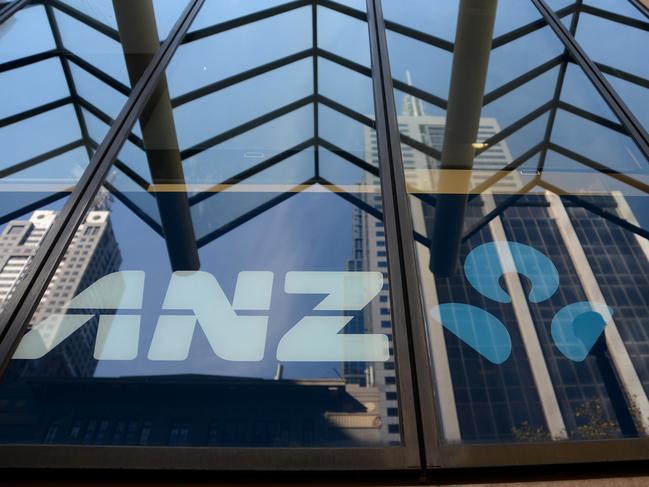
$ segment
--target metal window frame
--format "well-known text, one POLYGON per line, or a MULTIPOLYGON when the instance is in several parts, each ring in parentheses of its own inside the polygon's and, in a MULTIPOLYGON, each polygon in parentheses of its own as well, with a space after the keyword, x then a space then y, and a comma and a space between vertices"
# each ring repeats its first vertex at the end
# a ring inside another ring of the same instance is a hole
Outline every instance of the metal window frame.
MULTIPOLYGON (((423 41, 448 50, 447 42, 384 20, 380 0, 367 0, 366 14, 328 0, 297 0, 269 9, 281 12, 301 7, 322 5, 368 22, 372 70, 324 51, 314 44, 312 49, 238 75, 250 76, 310 56, 328 59, 372 78, 376 116, 372 121, 314 92, 308 103, 327 105, 362 123, 376 127, 381 164, 378 171, 359 160, 349 161, 380 176, 389 259, 395 343, 403 445, 398 447, 353 448, 221 448, 0 445, 0 466, 6 468, 86 468, 253 470, 402 470, 408 469, 583 463, 601 461, 649 460, 649 438, 593 441, 572 441, 537 444, 446 444, 441 438, 421 297, 410 212, 400 147, 401 142, 411 143, 400 135, 393 92, 396 87, 444 108, 447 101, 392 79, 385 28, 414 34, 423 41)), ((70 52, 62 54, 68 59, 130 96, 95 154, 52 229, 48 234, 26 276, 0 319, 0 365, 6 366, 39 300, 109 168, 120 163, 116 158, 144 106, 179 45, 240 25, 240 19, 186 34, 205 0, 191 0, 134 90, 112 84, 112 80, 70 52)), ((574 12, 577 4, 565 8, 557 15, 541 0, 529 0, 535 5, 579 67, 583 70, 645 155, 649 154, 647 134, 601 73, 610 67, 593 64, 558 17, 574 12)), ((485 104, 511 91, 539 74, 566 63, 564 55, 553 59, 486 95, 485 104)), ((496 47, 542 27, 538 20, 494 40, 496 47)), ((61 54, 57 49, 8 63, 7 69, 61 54)), ((317 133, 315 137, 299 145, 296 150, 314 146, 336 151, 335 145, 321 139, 317 133)), ((1 24, 31 0, 17 0, 0 12, 1 24)), ((511 164, 513 169, 545 148, 541 142, 511 164)), ((65 197, 67 193, 59 193, 34 203, 33 207, 65 197)), ((92 111, 93 106, 78 98, 79 105, 92 111)), ((646 14, 646 9, 635 0, 627 0, 646 14)), ((106 35, 111 36, 110 28, 97 26, 106 35)), ((246 20, 256 19, 257 14, 250 14, 246 20)), ((263 164, 249 172, 267 167, 263 164)), ((428 149, 432 156, 440 155, 428 149)))
MULTIPOLYGON (((401 231, 398 237, 403 250, 406 291, 409 299, 411 348, 415 369, 419 403, 420 433, 424 447, 423 453, 427 469, 452 469, 466 467, 504 467, 558 464, 583 464, 587 463, 649 461, 649 438, 584 441, 572 440, 541 443, 466 443, 454 444, 446 443, 438 433, 441 429, 438 418, 430 356, 427 340, 420 296, 419 270, 414 255, 415 241, 425 237, 413 233, 410 217, 408 194, 406 190, 400 142, 404 142, 417 148, 421 145, 399 133, 393 88, 402 89, 403 83, 393 79, 389 67, 389 56, 385 35, 386 29, 400 31, 409 29, 392 22, 384 21, 380 0, 371 0, 374 4, 378 55, 381 61, 382 91, 384 93, 387 125, 387 140, 391 142, 390 159, 393 169, 393 181, 398 212, 397 223, 401 231)), ((566 66, 568 54, 584 72, 621 122, 621 126, 608 127, 618 131, 623 127, 644 154, 648 155, 646 133, 631 111, 624 103, 576 41, 570 31, 563 26, 560 17, 578 11, 578 0, 557 14, 548 7, 544 0, 530 0, 539 11, 545 24, 550 26, 565 48, 566 53, 532 70, 542 73, 559 65, 566 66)), ((485 95, 485 105, 536 76, 526 74, 485 95)), ((545 149, 547 145, 542 141, 509 165, 514 168, 545 149)), ((435 157, 436 150, 423 145, 424 152, 435 157)), ((423 35, 414 31, 419 41, 433 43, 423 35)), ((418 97, 418 90, 411 87, 407 92, 418 97)), ((607 121, 593 119, 594 115, 588 114, 592 121, 611 124, 607 121)), ((639 234, 642 229, 630 228, 627 224, 626 229, 639 234)), ((518 194, 511 197, 509 204, 519 198, 518 194)), ((638 6, 636 0, 629 0, 633 5, 638 6)), ((538 184, 534 179, 530 184, 538 184)), ((547 111, 547 104, 542 107, 547 111)), ((600 214, 605 218, 611 216, 600 214)))
MULTIPOLYGON (((421 470, 421 445, 417 436, 416 398, 412 389, 405 302, 397 276, 401 275, 400 251, 396 241, 397 229, 386 219, 386 243, 391 256, 390 263, 393 335, 395 349, 402 444, 398 446, 346 448, 269 448, 139 447, 44 445, 0 445, 0 468, 98 468, 236 470, 421 470)), ((205 29, 187 34, 191 24, 206 0, 191 0, 140 80, 131 91, 127 101, 71 194, 67 203, 44 240, 13 297, 8 303, 0 320, 0 367, 5 369, 37 305, 85 213, 90 206, 110 167, 118 163, 116 157, 175 52, 182 43, 216 33, 205 29)), ((372 121, 322 96, 315 94, 217 136, 218 140, 224 140, 246 129, 254 127, 307 103, 322 103, 366 125, 374 125, 372 121)), ((298 7, 323 5, 364 21, 369 15, 332 2, 298 0, 264 11, 288 11, 298 7)), ((257 13, 219 25, 218 32, 251 21, 260 15, 257 13)), ((382 164, 384 195, 390 195, 389 163, 382 164)), ((217 232, 226 231, 246 220, 244 215, 217 232)), ((392 211, 392 199, 386 196, 385 215, 392 211)), ((321 51, 315 45, 306 56, 318 56, 321 51)), ((92 104, 79 99, 79 105, 92 110, 92 104)), ((317 136, 308 142, 328 144, 317 136)), ((327 57, 339 61, 334 54, 327 53, 327 57)), ((56 45, 59 49, 49 54, 58 55, 62 46, 56 45)), ((287 64, 292 59, 285 60, 277 64, 287 64)), ((382 107, 376 107, 377 113, 382 113, 382 107)), ((336 150, 332 143, 327 148, 336 150)), ((203 240, 214 237, 208 234, 203 240)))

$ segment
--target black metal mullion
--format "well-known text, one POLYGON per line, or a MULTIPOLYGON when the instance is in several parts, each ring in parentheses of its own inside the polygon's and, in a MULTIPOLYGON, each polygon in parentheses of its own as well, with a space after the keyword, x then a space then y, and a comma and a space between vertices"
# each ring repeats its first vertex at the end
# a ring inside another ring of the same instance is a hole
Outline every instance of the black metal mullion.
POLYGON ((560 188, 539 178, 538 185, 578 206, 583 208, 592 213, 599 216, 628 231, 649 240, 649 231, 641 227, 634 225, 626 220, 604 210, 598 206, 591 203, 575 195, 568 194, 560 188))
POLYGON ((60 191, 38 200, 25 206, 0 216, 0 225, 3 225, 22 216, 32 212, 61 199, 67 197, 70 193, 67 191, 60 191))
POLYGON ((230 20, 214 25, 196 30, 186 34, 181 44, 189 43, 249 24, 291 11, 303 7, 311 5, 312 0, 295 0, 262 10, 234 19, 230 20))
MULTIPOLYGON (((151 185, 151 183, 146 180, 131 168, 125 163, 118 159, 115 159, 114 166, 120 170, 123 173, 144 191, 148 191, 151 185)), ((100 145, 90 138, 89 143, 92 148, 95 149, 100 145)))
POLYGON ((516 203, 520 198, 524 196, 537 185, 538 175, 525 185, 516 193, 508 197, 506 201, 501 204, 485 215, 468 230, 462 237, 462 242, 465 242, 475 235, 494 219, 502 214, 507 209, 516 203))
POLYGON ((82 147, 86 144, 86 140, 80 139, 35 156, 29 159, 0 170, 0 179, 4 178, 10 175, 26 169, 41 163, 71 150, 82 147))
POLYGON ((370 164, 366 161, 360 158, 339 147, 325 139, 320 139, 319 144, 321 147, 331 152, 353 164, 365 171, 377 177, 379 176, 379 170, 377 167, 370 164))
POLYGON ((359 113, 354 110, 331 99, 322 95, 317 95, 314 99, 322 104, 358 122, 368 127, 375 129, 376 125, 375 121, 369 117, 359 113))
POLYGON ((420 89, 401 81, 394 79, 393 84, 394 88, 409 94, 423 100, 446 111, 448 104, 447 100, 420 89))
MULTIPOLYGON (((69 92, 73 100, 73 106, 82 137, 85 142, 85 148, 89 160, 92 160, 92 150, 88 142, 90 138, 89 135, 87 125, 80 106, 77 101, 79 97, 71 70, 68 61, 64 56, 60 60, 64 75, 69 92)), ((44 5, 48 21, 55 43, 56 48, 63 52, 65 49, 58 23, 55 16, 53 7, 48 3, 44 5)))
MULTIPOLYGON (((114 119, 90 102, 84 98, 79 96, 77 99, 77 103, 84 109, 93 115, 108 126, 110 127, 114 122, 114 119)), ((140 149, 144 151, 145 149, 143 140, 135 134, 131 132, 128 136, 128 140, 140 149)), ((98 145, 95 141, 96 147, 98 145)))
POLYGON ((313 49, 307 49, 270 62, 223 79, 181 95, 171 100, 172 107, 176 108, 182 105, 242 82, 295 62, 315 55, 313 49))
POLYGON ((649 161, 649 135, 631 111, 622 100, 590 58, 568 30, 544 0, 531 0, 547 21, 557 36, 563 43, 570 54, 620 121, 645 157, 649 161))
POLYGON ((484 95, 483 102, 485 106, 502 97, 508 94, 517 88, 549 71, 562 63, 565 58, 564 54, 553 58, 525 73, 484 95))
POLYGON ((604 19, 622 24, 639 29, 649 32, 649 23, 647 22, 604 10, 603 9, 584 4, 581 11, 604 19))
POLYGON ((318 50, 318 0, 313 0, 312 9, 312 62, 313 92, 315 99, 313 106, 313 118, 314 140, 314 175, 317 180, 320 176, 319 131, 319 73, 318 58, 317 54, 318 50))
POLYGON ((119 34, 116 29, 112 28, 90 16, 82 12, 59 0, 47 0, 48 5, 52 5, 62 12, 89 27, 114 40, 120 42, 119 34))
POLYGON ((0 11, 0 25, 7 20, 18 11, 28 4, 32 0, 16 0, 8 5, 0 11))
POLYGON ((571 104, 563 101, 559 101, 558 108, 593 122, 622 134, 627 135, 627 133, 621 125, 604 117, 597 115, 571 104))
POLYGON ((468 196, 470 201, 480 196, 480 194, 484 192, 504 178, 534 156, 543 150, 544 146, 543 141, 525 152, 513 161, 505 166, 499 171, 472 189, 472 194, 468 196))
POLYGON ((79 56, 65 49, 61 55, 101 81, 122 94, 127 97, 130 96, 131 88, 102 71, 79 56))
POLYGON ((188 148, 181 151, 181 157, 183 160, 196 155, 227 140, 270 122, 273 120, 312 103, 316 97, 309 95, 258 117, 228 130, 188 148))
POLYGON ((551 142, 548 145, 548 150, 554 151, 596 171, 611 177, 640 191, 649 195, 649 184, 635 179, 628 174, 611 168, 564 147, 551 142))
POLYGON ((553 101, 549 101, 521 118, 483 142, 487 146, 476 150, 476 157, 492 148, 492 147, 522 128, 542 116, 551 109, 553 105, 553 101))
MULTIPOLYGON (((132 201, 122 192, 108 182, 103 182, 106 189, 139 218, 160 236, 164 237, 163 230, 159 223, 155 221, 152 217, 145 212, 136 204, 132 201)), ((155 198, 152 194, 150 198, 155 198)))
POLYGON ((649 89, 649 80, 623 70, 613 67, 612 67, 600 62, 594 62, 595 66, 604 73, 618 78, 628 82, 634 84, 638 85, 646 89, 649 89))
POLYGON ((389 30, 404 36, 438 48, 448 52, 452 54, 454 47, 453 42, 428 34, 393 21, 383 20, 384 27, 389 30))
MULTIPOLYGON (((525 36, 533 32, 541 29, 547 26, 547 22, 542 18, 538 19, 520 27, 497 37, 493 41, 492 46, 492 50, 525 36)), ((575 4, 571 4, 556 11, 558 16, 562 18, 573 13, 575 9, 575 4)))
MULTIPOLYGON (((543 140, 544 148, 540 156, 537 168, 537 172, 542 172, 545 165, 545 161, 547 156, 547 147, 550 141, 557 113, 566 74, 570 59, 567 47, 564 50, 564 59, 561 65, 553 97, 554 106, 550 114, 543 140)), ((583 0, 576 0, 574 4, 575 8, 570 27, 570 33, 574 36, 577 28, 583 0)))
POLYGON ((44 238, 14 295, 6 304, 4 311, 0 316, 0 369, 4 372, 40 300, 86 213, 93 203, 96 194, 101 187, 107 174, 133 127, 149 100, 177 48, 205 0, 192 0, 174 26, 168 38, 154 56, 151 62, 132 91, 131 95, 103 141, 95 153, 88 167, 76 185, 67 203, 44 238))
POLYGON ((541 18, 513 30, 494 38, 492 42, 492 50, 496 49, 516 40, 532 33, 545 27, 548 24, 541 18))
POLYGON ((441 160, 441 151, 433 147, 427 145, 422 142, 416 140, 400 132, 399 136, 401 141, 402 142, 414 148, 419 151, 424 153, 437 160, 441 160))
POLYGON ((365 66, 359 64, 333 53, 318 47, 316 54, 319 57, 329 60, 349 69, 357 72, 371 78, 372 74, 371 69, 365 66))
POLYGON ((401 151, 400 136, 388 53, 386 29, 380 0, 367 0, 368 19, 370 38, 379 161, 380 181, 383 199, 383 208, 390 280, 391 302, 400 397, 400 411, 407 457, 410 468, 423 468, 428 464, 439 464, 436 448, 426 448, 438 443, 431 365, 428 359, 428 347, 419 287, 417 263, 414 244, 412 240, 413 231, 401 151))
POLYGON ((638 0, 628 0, 632 5, 640 11, 640 13, 649 19, 649 7, 648 7, 638 0))
POLYGON ((51 49, 43 52, 27 56, 3 63, 0 63, 0 74, 9 71, 33 64, 55 57, 62 55, 60 51, 56 49, 51 49))
POLYGON ((322 6, 346 15, 355 18, 364 22, 367 22, 367 14, 364 12, 353 8, 346 5, 329 0, 316 0, 317 3, 322 6))
MULTIPOLYGON (((244 170, 220 183, 213 185, 220 187, 225 187, 240 183, 244 180, 253 176, 309 148, 315 145, 315 140, 312 138, 301 143, 251 167, 244 170)), ((194 195, 189 198, 190 207, 210 198, 214 194, 224 191, 222 190, 208 190, 194 195)))
POLYGON ((296 186, 294 191, 287 191, 282 193, 268 201, 243 214, 204 236, 197 239, 197 244, 199 248, 204 246, 216 239, 239 227, 252 219, 279 204, 300 193, 302 187, 311 186, 317 182, 316 178, 311 178, 296 186))
POLYGON ((369 214, 378 220, 383 221, 383 214, 377 209, 360 198, 349 192, 343 190, 343 189, 324 178, 319 178, 318 182, 323 185, 329 188, 333 193, 357 207, 359 209, 369 214))
POLYGON ((59 108, 68 104, 73 103, 73 98, 70 96, 52 101, 47 103, 4 118, 0 120, 0 128, 29 119, 29 118, 37 116, 54 109, 59 108))

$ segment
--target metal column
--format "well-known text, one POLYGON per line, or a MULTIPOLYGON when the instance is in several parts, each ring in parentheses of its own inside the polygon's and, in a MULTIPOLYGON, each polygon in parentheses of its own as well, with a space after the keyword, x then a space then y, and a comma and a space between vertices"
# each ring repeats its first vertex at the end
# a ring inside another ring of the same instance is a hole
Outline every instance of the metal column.
MULTIPOLYGON (((185 180, 173 116, 173 112, 166 79, 164 74, 160 79, 150 99, 140 117, 140 121, 147 158, 154 185, 179 185, 169 191, 159 191, 155 193, 172 270, 197 270, 200 266, 196 240, 187 193, 184 188, 185 180)), ((113 0, 113 3, 129 76, 133 85, 138 81, 160 46, 152 0, 113 0)))
POLYGON ((440 277, 447 277, 453 274, 458 260, 472 169, 476 143, 479 127, 497 7, 497 0, 461 0, 459 10, 454 53, 441 165, 440 187, 445 187, 453 181, 453 186, 466 189, 460 194, 438 195, 432 236, 430 270, 440 277))

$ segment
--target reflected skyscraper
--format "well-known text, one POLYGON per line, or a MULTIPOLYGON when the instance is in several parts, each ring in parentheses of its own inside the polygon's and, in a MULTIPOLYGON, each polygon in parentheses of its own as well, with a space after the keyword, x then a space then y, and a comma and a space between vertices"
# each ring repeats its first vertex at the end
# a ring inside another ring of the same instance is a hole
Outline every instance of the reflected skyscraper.
MULTIPOLYGON (((112 229, 107 200, 95 202, 96 211, 90 211, 76 233, 64 258, 60 263, 31 321, 33 326, 54 315, 64 314, 71 299, 81 291, 102 277, 118 270, 122 260, 118 244, 112 229)), ((14 290, 19 283, 23 272, 35 254, 42 240, 54 222, 57 211, 35 211, 28 220, 18 220, 9 222, 0 236, 0 311, 5 302, 12 296, 14 290)), ((93 375, 96 365, 93 355, 98 318, 94 318, 91 323, 83 327, 59 346, 56 353, 30 364, 25 363, 23 367, 12 366, 13 373, 20 367, 19 375, 89 377, 93 375)), ((44 340, 53 340, 56 326, 46 324, 40 328, 44 340)))
MULTIPOLYGON (((646 336, 641 330, 639 312, 649 304, 638 296, 638 282, 647 288, 646 275, 649 270, 649 244, 642 237, 629 233, 606 220, 549 192, 538 192, 508 201, 527 182, 517 169, 506 174, 492 187, 493 193, 472 197, 465 216, 461 263, 476 246, 493 241, 512 241, 529 245, 547 255, 557 267, 562 280, 559 289, 552 299, 542 303, 529 303, 530 283, 517 275, 493 276, 511 295, 512 303, 496 303, 475 292, 461 270, 449 278, 423 278, 422 290, 430 340, 433 346, 432 359, 444 431, 447 441, 512 441, 534 431, 537 440, 544 436, 558 439, 583 435, 585 423, 599 420, 609 427, 600 433, 616 436, 633 436, 645 428, 647 380, 646 336), (501 318, 512 338, 513 352, 507 363, 496 365, 487 361, 446 329, 431 312, 438 304, 450 302, 471 303, 501 318), (555 347, 550 328, 551 318, 560 309, 576 301, 602 302, 614 308, 614 316, 600 345, 581 364, 569 360, 555 347), (628 278, 620 280, 620 268, 626 269, 628 278)), ((439 186, 438 160, 402 143, 403 162, 415 232, 423 239, 430 238, 435 211, 424 195, 447 190, 439 186)), ((360 269, 382 269, 387 283, 387 256, 382 222, 361 210, 355 210, 353 267, 360 269)), ((400 133, 441 152, 446 118, 426 115, 421 101, 409 94, 403 98, 403 112, 398 118, 400 133)), ((474 160, 470 188, 476 188, 514 160, 505 139, 479 153, 474 160)), ((352 365, 346 371, 347 380, 368 381, 385 392, 386 408, 397 408, 389 401, 394 398, 394 366, 352 365)), ((591 204, 629 222, 637 221, 623 194, 591 196, 591 204)), ((480 145, 501 131, 497 119, 482 117, 476 144, 480 145)), ((380 317, 388 297, 385 287, 383 300, 370 305, 365 322, 389 328, 391 324, 380 317)), ((365 130, 366 161, 378 166, 376 134, 370 129, 365 130)), ((424 277, 428 271, 429 249, 417 244, 417 257, 424 277)), ((368 203, 380 209, 380 197, 370 194, 368 203)), ((502 267, 511 256, 506 250, 499 257, 502 267)), ((364 184, 378 184, 378 178, 365 177, 364 184)))
MULTIPOLYGON (((349 265, 350 270, 379 270, 383 273, 385 285, 378 298, 372 301, 365 312, 364 322, 371 325, 363 330, 349 328, 348 333, 387 333, 393 348, 389 302, 388 263, 384 224, 365 211, 355 207, 353 211, 353 258, 349 265)), ((391 441, 398 441, 399 433, 395 366, 393 358, 383 364, 344 363, 344 377, 349 382, 377 388, 381 395, 381 415, 385 420, 382 433, 391 441)), ((400 131, 416 141, 441 150, 445 125, 445 117, 426 115, 421 101, 411 96, 405 96, 403 102, 403 109, 398 118, 400 131)), ((410 190, 429 192, 436 182, 431 180, 436 174, 430 170, 437 167, 438 161, 403 144, 402 149, 406 182, 410 190)), ((506 144, 503 140, 475 158, 475 168, 472 174, 472 186, 479 185, 513 159, 506 144)), ((375 166, 379 165, 377 140, 375 131, 366 126, 364 133, 365 161, 375 166)), ((495 118, 482 118, 480 124, 479 141, 485 141, 501 130, 495 118)), ((421 229, 433 216, 420 200, 411 197, 412 211, 420 216, 414 224, 421 229)), ((499 181, 499 187, 513 191, 523 185, 517 172, 513 172, 499 181)), ((381 195, 368 192, 365 197, 369 205, 382 210, 381 195)), ((379 188, 379 179, 366 173, 361 184, 367 188, 379 188)))

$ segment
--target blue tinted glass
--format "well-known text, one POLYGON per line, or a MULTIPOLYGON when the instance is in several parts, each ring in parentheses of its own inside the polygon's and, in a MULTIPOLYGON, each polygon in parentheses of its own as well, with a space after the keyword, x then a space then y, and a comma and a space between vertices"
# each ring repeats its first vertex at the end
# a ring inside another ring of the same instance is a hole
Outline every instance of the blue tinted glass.
MULTIPOLYGON (((0 443, 123 446, 300 448, 411 447, 407 404, 435 401, 429 413, 437 415, 440 439, 445 444, 541 443, 647 437, 649 433, 649 337, 645 324, 649 302, 649 152, 646 142, 649 66, 644 62, 649 20, 635 2, 624 0, 437 0, 325 0, 317 2, 274 0, 205 0, 187 34, 171 38, 168 68, 148 80, 128 136, 113 143, 116 155, 80 221, 55 270, 0 382, 0 443), (421 333, 426 337, 433 398, 422 397, 427 388, 411 388, 405 355, 419 356, 405 342, 421 333), (544 1, 594 64, 573 59, 566 39, 555 34, 544 1), (593 83, 591 68, 598 70, 611 87, 593 83), (384 191, 390 192, 384 221, 384 191), (392 302, 403 294, 420 298, 392 302)), ((93 160, 143 72, 188 5, 188 0, 108 1, 31 1, 0 26, 0 314, 22 297, 21 283, 42 249, 75 186, 93 160)))
MULTIPOLYGON (((403 173, 409 195, 415 249, 443 437, 449 443, 540 442, 645 436, 649 378, 645 351, 647 340, 640 321, 649 306, 645 273, 649 269, 647 155, 626 130, 581 68, 565 56, 565 48, 530 2, 482 2, 479 8, 464 2, 442 2, 438 9, 429 2, 383 1, 401 147, 403 173)), ((599 17, 591 10, 574 17, 562 10, 564 25, 577 27, 577 36, 596 62, 611 65, 602 69, 641 117, 646 63, 639 62, 643 29, 599 17)), ((560 10, 572 2, 554 2, 549 5, 560 10)))
MULTIPOLYGON (((125 51, 118 39, 129 34, 118 30, 112 1, 82 2, 71 1, 58 3, 35 1, 26 4, 0 25, 0 235, 0 313, 15 295, 14 291, 31 264, 46 234, 54 223, 70 193, 88 166, 96 148, 100 145, 130 93, 131 80, 137 81, 141 72, 133 68, 130 79, 126 72, 125 51)), ((143 149, 140 129, 136 128, 130 137, 124 153, 130 168, 121 167, 111 179, 120 190, 133 190, 128 180, 141 190, 151 178, 143 149)), ((158 25, 161 33, 167 31, 187 2, 157 2, 148 14, 144 10, 126 12, 135 4, 126 2, 115 3, 124 9, 122 17, 135 20, 135 25, 121 25, 122 30, 158 25)), ((151 52, 139 54, 139 68, 144 69, 160 44, 154 27, 149 31, 153 38, 148 44, 151 52)))
POLYGON ((0 62, 6 62, 25 57, 56 48, 52 33, 50 29, 45 9, 42 5, 33 5, 19 11, 0 26, 0 35, 2 36, 0 52, 0 62))
POLYGON ((576 19, 565 19, 565 23, 587 54, 604 73, 611 85, 637 118, 646 130, 649 126, 649 122, 645 108, 649 94, 649 70, 647 63, 639 61, 646 56, 645 47, 649 41, 649 17, 641 12, 642 7, 636 7, 629 1, 594 0, 585 2, 577 11, 576 19))
POLYGON ((8 117, 48 103, 68 97, 70 93, 67 87, 62 67, 60 61, 56 59, 51 59, 1 73, 0 78, 0 118, 8 117), (14 96, 16 85, 30 93, 30 96, 14 96))
MULTIPOLYGON (((401 426, 387 254, 380 182, 373 100, 368 29, 363 5, 354 4, 362 13, 291 5, 282 11, 265 9, 274 3, 223 2, 223 11, 208 2, 174 56, 152 99, 116 159, 66 253, 16 353, 0 390, 23 394, 34 380, 79 388, 89 400, 80 402, 74 393, 49 398, 34 416, 48 430, 24 429, 17 435, 0 427, 0 442, 124 445, 298 447, 401 446, 401 426), (185 402, 158 408, 152 401, 161 386, 185 402), (206 408, 208 428, 196 416, 195 400, 200 396, 206 408), (94 314, 99 308, 113 310, 107 315, 94 314)), ((83 63, 73 69, 89 139, 100 142, 125 95, 119 85, 108 79, 96 80, 83 63)), ((130 57, 113 60, 126 68, 130 57)), ((110 76, 125 82, 115 70, 110 76)))

